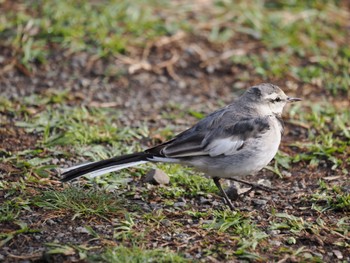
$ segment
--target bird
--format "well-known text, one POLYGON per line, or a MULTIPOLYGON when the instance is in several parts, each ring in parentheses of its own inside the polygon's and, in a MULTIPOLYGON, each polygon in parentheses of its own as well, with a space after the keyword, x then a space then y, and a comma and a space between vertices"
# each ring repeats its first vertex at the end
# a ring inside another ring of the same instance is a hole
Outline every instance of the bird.
MULTIPOLYGON (((254 174, 264 168, 274 157, 278 150, 283 132, 282 112, 286 104, 291 102, 300 101, 300 98, 289 97, 276 85, 268 83, 263 83, 248 88, 241 96, 228 105, 208 115, 190 128, 180 133, 173 138, 165 142, 140 152, 115 157, 62 169, 61 182, 67 182, 85 175, 93 177, 150 162, 174 163, 193 167, 204 174, 208 178, 213 180, 230 209, 234 211, 234 206, 221 185, 220 179, 227 179, 250 184, 242 179, 246 176, 254 174)), ((251 182, 252 186, 257 185, 251 182)))

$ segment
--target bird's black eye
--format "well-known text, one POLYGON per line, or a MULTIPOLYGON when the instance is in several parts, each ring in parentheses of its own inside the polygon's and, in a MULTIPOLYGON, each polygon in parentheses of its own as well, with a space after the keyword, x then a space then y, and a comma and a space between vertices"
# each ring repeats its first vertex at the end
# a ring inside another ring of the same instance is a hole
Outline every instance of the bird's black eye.
POLYGON ((282 101, 281 100, 281 99, 282 98, 278 97, 273 101, 278 102, 282 101))

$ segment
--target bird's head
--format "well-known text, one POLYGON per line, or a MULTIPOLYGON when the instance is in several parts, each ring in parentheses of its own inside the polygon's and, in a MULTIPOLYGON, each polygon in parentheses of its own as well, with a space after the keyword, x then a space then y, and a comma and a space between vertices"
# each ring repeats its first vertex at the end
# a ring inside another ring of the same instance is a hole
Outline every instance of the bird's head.
POLYGON ((295 101, 300 101, 300 98, 295 98, 289 97, 277 86, 272 84, 266 83, 262 83, 264 84, 257 85, 250 88, 243 94, 243 98, 249 103, 254 103, 257 110, 259 112, 262 114, 270 114, 272 113, 279 116, 281 115, 284 107, 287 103, 295 101))

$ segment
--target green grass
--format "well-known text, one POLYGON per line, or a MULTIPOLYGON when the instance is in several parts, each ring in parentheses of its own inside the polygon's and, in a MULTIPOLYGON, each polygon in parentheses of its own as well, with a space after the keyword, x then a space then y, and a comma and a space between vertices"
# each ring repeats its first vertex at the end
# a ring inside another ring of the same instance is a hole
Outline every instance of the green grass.
POLYGON ((329 103, 315 103, 303 114, 299 114, 300 121, 306 123, 311 127, 308 130, 308 142, 304 143, 300 142, 295 144, 297 146, 305 149, 303 153, 297 154, 294 158, 294 162, 305 160, 309 162, 311 166, 318 166, 323 159, 333 170, 337 169, 346 174, 349 173, 343 168, 350 164, 350 159, 347 157, 344 158, 344 154, 350 146, 350 134, 346 124, 350 122, 350 111, 347 109, 339 110, 329 103))
POLYGON ((29 132, 43 133, 43 143, 45 146, 66 145, 80 145, 104 143, 110 143, 118 141, 122 141, 127 142, 133 139, 139 139, 143 136, 146 136, 148 133, 147 129, 139 128, 140 129, 121 128, 117 127, 118 114, 112 109, 105 109, 78 107, 71 108, 64 105, 58 108, 47 107, 45 111, 39 113, 28 121, 20 121, 16 123, 16 126, 25 128, 29 132))
POLYGON ((64 48, 68 48, 75 52, 85 50, 101 56, 125 52, 130 44, 134 46, 144 46, 145 42, 153 39, 157 36, 174 33, 180 28, 182 24, 168 24, 159 16, 155 15, 158 8, 167 8, 168 4, 166 1, 122 1, 94 2, 82 0, 70 5, 65 1, 50 1, 44 0, 39 2, 20 3, 21 9, 15 10, 7 15, 0 28, 1 38, 16 48, 23 64, 28 66, 35 61, 45 62, 48 56, 47 47, 57 44, 64 48))
POLYGON ((14 182, 0 181, 0 191, 6 194, 6 200, 0 204, 0 223, 11 223, 16 222, 21 219, 21 213, 27 211, 31 211, 31 203, 27 196, 27 184, 22 178, 14 182))
MULTIPOLYGON (((310 224, 306 223, 301 217, 297 217, 286 213, 278 213, 274 215, 279 221, 282 221, 279 223, 273 222, 270 229, 274 230, 278 229, 281 230, 281 229, 290 231, 292 233, 298 233, 301 231, 305 230, 310 227, 310 224)), ((292 241, 288 242, 291 243, 292 241)))
POLYGON ((121 262, 119 263, 126 262, 133 262, 137 263, 148 262, 174 262, 178 263, 183 262, 188 262, 190 261, 181 256, 165 249, 160 249, 148 250, 143 248, 137 247, 133 247, 129 248, 121 246, 116 246, 118 247, 109 248, 99 255, 90 257, 88 261, 91 262, 121 262))
POLYGON ((33 204, 41 208, 46 209, 60 211, 64 213, 68 212, 73 214, 73 219, 79 217, 87 217, 96 216, 110 221, 110 217, 114 215, 120 215, 124 209, 123 198, 110 193, 99 190, 89 189, 91 190, 75 187, 68 187, 61 191, 53 190, 44 191, 33 200, 33 204))
POLYGON ((204 225, 203 227, 209 231, 216 231, 220 233, 226 233, 230 235, 230 240, 237 240, 237 250, 233 253, 240 258, 247 259, 262 260, 259 256, 252 253, 262 241, 268 237, 269 235, 259 229, 247 218, 242 214, 238 212, 229 210, 224 210, 222 211, 213 211, 213 218, 212 222, 204 225))
MULTIPOLYGON (((16 10, 7 14, 0 28, 0 38, 9 46, 15 47, 18 59, 28 67, 37 62, 45 63, 50 54, 51 46, 58 46, 72 52, 87 51, 99 57, 131 52, 136 48, 143 48, 148 42, 165 35, 172 35, 184 29, 191 37, 204 36, 212 43, 223 43, 232 41, 243 36, 259 41, 266 50, 259 54, 250 54, 231 57, 235 66, 245 66, 248 73, 254 72, 256 76, 265 80, 292 77, 301 82, 324 87, 334 94, 349 94, 350 78, 348 70, 350 53, 343 24, 347 20, 346 13, 341 10, 337 1, 270 1, 266 2, 256 1, 233 1, 215 1, 214 12, 203 12, 200 16, 192 18, 194 23, 189 24, 186 20, 191 14, 191 5, 181 5, 167 1, 153 0, 93 2, 84 0, 69 5, 64 1, 50 1, 44 0, 39 3, 22 3, 20 11, 16 10), (201 28, 209 21, 215 20, 209 31, 201 28), (164 11, 164 15, 158 15, 160 10, 164 11)), ((240 74, 238 78, 246 79, 246 74, 240 74)))
POLYGON ((162 263, 171 262, 180 263, 189 261, 180 255, 177 254, 166 249, 153 249, 153 250, 135 246, 131 247, 120 246, 110 247, 106 249, 97 255, 90 252, 90 250, 96 249, 96 247, 90 247, 82 245, 66 245, 54 243, 46 243, 47 250, 46 254, 49 255, 61 254, 69 256, 70 255, 74 255, 76 251, 79 251, 79 260, 85 260, 88 262, 132 262, 138 263, 149 262, 164 262, 162 263))
MULTIPOLYGON (((14 103, 4 100, 0 104, 0 109, 5 114, 12 114, 18 112, 23 116, 15 124, 17 127, 24 128, 28 134, 37 134, 39 138, 37 141, 36 149, 17 152, 14 156, 10 153, 5 153, 4 161, 8 162, 21 169, 29 175, 37 175, 40 177, 47 177, 53 174, 52 169, 58 166, 52 164, 52 159, 74 157, 80 156, 86 159, 95 160, 105 159, 120 154, 125 154, 142 150, 138 141, 149 136, 148 126, 130 127, 119 126, 119 113, 113 109, 77 107, 70 107, 66 105, 69 100, 65 92, 49 94, 42 96, 35 95, 25 98, 20 107, 22 108, 18 109, 18 102, 14 103), (37 112, 33 115, 30 109, 37 108, 44 108, 44 110, 37 112), (62 150, 62 146, 72 146, 69 152, 62 150)), ((125 179, 126 172, 122 170, 120 178, 125 179)))
POLYGON ((0 207, 0 223, 3 222, 11 222, 18 217, 20 208, 17 207, 19 206, 10 201, 8 201, 3 203, 2 203, 0 207))
MULTIPOLYGON (((260 1, 244 2, 234 2, 218 1, 222 15, 217 18, 223 26, 222 34, 229 35, 234 37, 237 32, 246 34, 252 38, 259 40, 266 50, 258 54, 249 52, 248 54, 233 56, 232 60, 235 65, 242 67, 251 75, 252 71, 256 76, 265 80, 291 78, 304 83, 308 83, 330 91, 334 94, 349 95, 350 78, 348 73, 350 51, 346 39, 346 35, 340 25, 347 19, 345 13, 339 12, 335 1, 322 2, 318 1, 307 1, 306 5, 301 1, 270 1, 266 3, 260 1), (336 42, 338 46, 334 46, 336 42)), ((240 74, 241 81, 246 79, 245 74, 240 74)), ((223 38, 218 35, 217 39, 223 38)))
POLYGON ((316 55, 327 50, 327 40, 331 37, 345 39, 345 34, 338 31, 340 23, 346 19, 346 14, 337 12, 338 11, 336 1, 327 1, 322 2, 318 1, 305 1, 309 4, 305 5, 304 1, 271 1, 267 2, 257 1, 251 1, 248 3, 245 1, 232 2, 226 1, 217 1, 218 10, 220 10, 220 16, 217 17, 222 24, 229 22, 239 25, 235 28, 228 28, 227 30, 242 32, 253 38, 260 40, 269 50, 283 48, 289 53, 291 52, 301 56, 304 56, 309 53, 316 55), (338 16, 329 16, 338 13, 338 16), (320 50, 320 46, 326 48, 320 50))
POLYGON ((272 79, 292 78, 297 81, 304 83, 308 83, 325 89, 335 95, 349 95, 350 77, 348 70, 349 67, 350 55, 349 51, 347 47, 342 47, 337 53, 330 51, 331 53, 326 56, 321 54, 316 56, 312 61, 306 62, 305 57, 300 57, 290 52, 283 51, 281 52, 272 51, 261 54, 255 54, 244 56, 237 56, 232 58, 233 63, 255 73, 256 76, 261 78, 266 81, 272 79))
POLYGON ((0 109, 2 108, 4 114, 10 114, 19 110, 23 116, 19 121, 15 122, 15 126, 23 128, 29 133, 41 134, 41 139, 36 146, 55 151, 59 151, 57 146, 61 146, 74 145, 78 152, 85 152, 87 157, 97 153, 101 159, 124 150, 123 144, 128 145, 128 153, 140 149, 137 141, 149 136, 148 126, 130 127, 119 126, 119 122, 120 113, 114 109, 108 108, 99 108, 79 106, 71 107, 66 105, 70 100, 66 91, 63 92, 54 92, 43 95, 34 95, 24 98, 23 101, 17 101, 16 104, 22 104, 20 109, 9 101, 5 100, 0 103, 0 109), (104 151, 97 146, 102 144, 109 145, 114 149, 108 151, 106 147, 104 151), (31 110, 34 108, 45 108, 32 114, 31 110), (85 147, 87 144, 93 146, 89 152, 85 147))
POLYGON ((15 237, 19 235, 38 233, 40 232, 40 231, 36 229, 31 229, 26 223, 19 221, 18 221, 11 222, 19 226, 21 228, 19 229, 14 231, 3 233, 0 232, 0 248, 4 246, 9 242, 15 237))
MULTIPOLYGON (((275 253, 276 255, 281 254, 285 255, 284 257, 298 258, 298 261, 315 262, 324 262, 320 253, 315 253, 312 251, 307 250, 303 244, 303 240, 308 239, 310 235, 317 240, 321 240, 325 233, 332 234, 336 233, 346 239, 346 235, 349 229, 349 226, 346 221, 348 219, 344 217, 344 223, 342 223, 340 227, 331 223, 326 223, 319 217, 313 222, 306 220, 302 217, 295 216, 287 213, 275 213, 271 219, 270 224, 270 230, 283 233, 280 237, 280 239, 283 243, 275 253)), ((343 242, 335 244, 340 250, 347 246, 343 242)))
MULTIPOLYGON (((17 102, 13 103, 6 100, 1 101, 0 108, 4 114, 12 114, 20 112, 22 116, 15 124, 17 127, 24 128, 28 134, 33 133, 39 135, 39 139, 36 145, 36 149, 20 151, 15 154, 5 153, 4 161, 9 163, 22 170, 25 175, 29 176, 29 181, 36 182, 41 181, 34 177, 47 178, 57 173, 53 170, 58 166, 52 164, 53 160, 60 158, 79 157, 80 161, 76 161, 77 163, 89 160, 97 160, 109 158, 113 156, 130 153, 142 150, 139 141, 150 136, 147 126, 131 127, 119 126, 119 113, 113 109, 101 108, 70 107, 65 104, 70 100, 66 92, 57 93, 55 92, 41 96, 35 95, 27 97, 21 102, 17 102), (44 108, 44 110, 36 112, 33 116, 31 108, 44 108), (65 145, 69 152, 62 150, 65 145), (21 107, 18 111, 18 103, 21 103, 21 107), (73 147, 67 148, 68 145, 73 147), (81 160, 83 156, 84 161, 81 160)), ((100 186, 109 189, 118 189, 129 181, 130 177, 130 170, 124 170, 107 176, 94 179, 100 186)), ((148 166, 142 166, 131 174, 138 177, 144 174, 148 166)))
POLYGON ((208 193, 218 192, 217 188, 211 179, 203 177, 202 173, 195 171, 190 168, 174 164, 157 164, 157 168, 158 167, 163 170, 166 174, 170 175, 171 186, 169 187, 159 189, 161 193, 170 198, 182 197, 189 197, 193 198, 199 195, 204 195, 208 193))
POLYGON ((348 186, 340 187, 339 185, 335 185, 331 186, 324 181, 320 180, 319 184, 320 186, 318 190, 313 194, 311 200, 313 203, 313 209, 318 210, 316 211, 324 212, 328 210, 343 211, 345 212, 350 211, 350 195, 346 188, 348 186))

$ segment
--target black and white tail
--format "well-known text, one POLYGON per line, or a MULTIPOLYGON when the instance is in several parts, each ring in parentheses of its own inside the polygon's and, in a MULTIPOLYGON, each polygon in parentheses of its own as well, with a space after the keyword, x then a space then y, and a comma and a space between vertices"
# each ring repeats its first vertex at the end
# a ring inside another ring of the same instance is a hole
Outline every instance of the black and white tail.
MULTIPOLYGON (((85 175, 90 175, 90 177, 94 177, 126 168, 149 162, 154 162, 177 163, 181 162, 181 157, 192 156, 192 154, 188 154, 188 141, 192 139, 187 137, 185 132, 171 140, 163 143, 155 147, 147 149, 146 151, 115 157, 108 159, 79 165, 65 169, 61 169, 62 173, 62 177, 61 182, 67 182, 85 175), (184 143, 183 147, 180 146, 184 143), (185 147, 185 150, 181 149, 185 147)), ((194 136, 198 139, 198 135, 194 136)))
POLYGON ((89 175, 93 177, 99 176, 107 173, 117 171, 126 168, 134 166, 148 162, 150 158, 154 157, 150 154, 145 152, 140 152, 138 153, 134 153, 132 154, 115 157, 108 159, 79 165, 65 169, 61 169, 63 170, 61 182, 67 182, 80 177, 84 175, 89 175))

